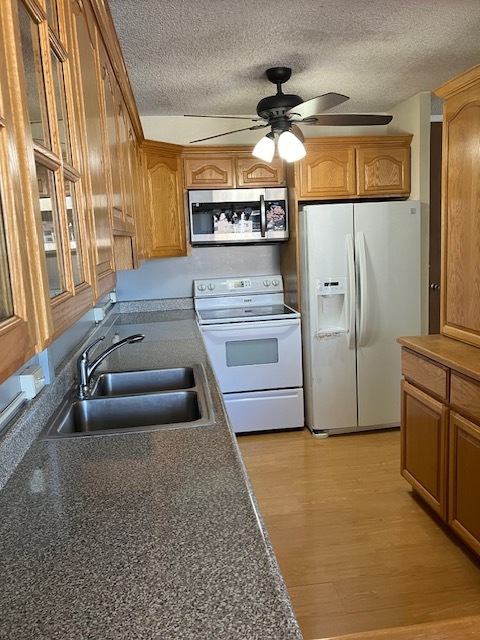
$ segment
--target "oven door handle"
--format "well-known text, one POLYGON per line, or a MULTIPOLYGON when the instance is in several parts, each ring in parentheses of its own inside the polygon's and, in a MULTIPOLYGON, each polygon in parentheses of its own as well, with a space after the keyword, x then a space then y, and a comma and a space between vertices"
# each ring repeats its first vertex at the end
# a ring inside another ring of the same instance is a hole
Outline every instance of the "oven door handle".
POLYGON ((290 318, 292 319, 265 321, 244 321, 232 323, 218 324, 207 324, 201 325, 201 331, 242 331, 256 329, 283 328, 300 324, 300 318, 290 318))
POLYGON ((261 237, 265 237, 266 235, 266 211, 265 200, 264 195, 260 195, 260 217, 261 233, 261 237))

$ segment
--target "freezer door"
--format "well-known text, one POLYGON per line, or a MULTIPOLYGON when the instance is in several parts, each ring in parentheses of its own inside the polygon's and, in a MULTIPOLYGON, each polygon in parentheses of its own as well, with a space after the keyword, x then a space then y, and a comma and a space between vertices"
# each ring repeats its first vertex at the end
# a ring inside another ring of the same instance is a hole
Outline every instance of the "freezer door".
POLYGON ((355 348, 355 328, 350 319, 350 312, 355 303, 352 299, 355 290, 352 249, 353 229, 353 204, 342 204, 306 206, 300 214, 302 245, 302 314, 304 361, 304 386, 307 427, 315 431, 356 428, 357 423, 355 348))
POLYGON ((357 275, 357 361, 358 413, 359 427, 374 426, 398 425, 400 421, 400 383, 401 373, 400 348, 395 339, 401 335, 417 335, 421 333, 421 298, 420 207, 416 201, 393 202, 360 203, 354 205, 355 246, 357 275))

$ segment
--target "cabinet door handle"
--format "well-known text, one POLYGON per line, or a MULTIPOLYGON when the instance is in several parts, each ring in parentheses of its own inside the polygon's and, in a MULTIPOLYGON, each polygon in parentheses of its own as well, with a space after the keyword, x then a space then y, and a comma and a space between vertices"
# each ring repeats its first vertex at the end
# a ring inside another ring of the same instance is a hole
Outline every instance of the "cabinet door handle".
POLYGON ((440 285, 436 283, 432 283, 430 286, 430 289, 434 290, 438 290, 440 289, 440 285))

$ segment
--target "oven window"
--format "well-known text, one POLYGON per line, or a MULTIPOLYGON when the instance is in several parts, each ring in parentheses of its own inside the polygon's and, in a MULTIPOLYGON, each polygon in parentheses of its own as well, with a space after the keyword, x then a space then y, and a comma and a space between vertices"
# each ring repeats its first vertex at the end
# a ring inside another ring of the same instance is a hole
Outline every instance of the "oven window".
POLYGON ((225 343, 226 355, 226 363, 228 367, 243 366, 278 363, 278 338, 266 338, 264 339, 241 340, 235 341, 228 341, 225 343))

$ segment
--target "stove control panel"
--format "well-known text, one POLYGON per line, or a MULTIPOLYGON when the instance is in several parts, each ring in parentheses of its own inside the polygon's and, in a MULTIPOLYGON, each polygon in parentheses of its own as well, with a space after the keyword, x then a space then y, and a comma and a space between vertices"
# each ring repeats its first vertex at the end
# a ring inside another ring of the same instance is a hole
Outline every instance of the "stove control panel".
POLYGON ((194 280, 193 285, 193 293, 194 297, 236 295, 240 292, 245 291, 252 294, 261 293, 266 291, 283 293, 283 281, 281 275, 270 275, 268 276, 254 276, 223 278, 215 278, 198 280, 194 280))

